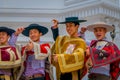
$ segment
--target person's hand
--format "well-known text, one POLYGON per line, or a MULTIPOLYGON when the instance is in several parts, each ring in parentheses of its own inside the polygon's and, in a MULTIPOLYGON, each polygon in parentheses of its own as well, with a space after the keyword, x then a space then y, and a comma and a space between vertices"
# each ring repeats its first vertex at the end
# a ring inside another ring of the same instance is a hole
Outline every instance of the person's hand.
POLYGON ((79 31, 83 34, 86 32, 87 28, 85 27, 81 27, 81 31, 79 31))
POLYGON ((33 49, 34 47, 33 43, 31 41, 26 45, 25 50, 29 51, 33 49))
POLYGON ((58 20, 54 19, 52 20, 53 26, 51 27, 55 29, 56 28, 58 28, 58 20))
POLYGON ((15 33, 16 37, 17 36, 21 33, 23 32, 24 28, 25 27, 20 27, 19 29, 18 27, 15 33))
POLYGON ((53 53, 52 58, 54 61, 55 62, 57 63, 58 62, 58 58, 56 54, 54 54, 53 53))
POLYGON ((88 46, 87 46, 86 50, 85 53, 86 51, 86 56, 89 56, 90 54, 90 50, 88 46))

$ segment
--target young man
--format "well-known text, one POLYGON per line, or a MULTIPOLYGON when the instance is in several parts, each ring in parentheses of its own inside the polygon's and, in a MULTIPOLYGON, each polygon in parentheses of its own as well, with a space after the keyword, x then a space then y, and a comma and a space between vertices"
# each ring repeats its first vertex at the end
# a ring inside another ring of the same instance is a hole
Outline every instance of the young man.
POLYGON ((48 31, 49 30, 45 27, 37 24, 30 24, 29 26, 25 28, 25 30, 21 33, 24 35, 30 38, 30 42, 23 48, 22 53, 24 55, 26 55, 25 60, 25 65, 24 74, 22 76, 24 77, 23 80, 45 80, 45 61, 48 56, 50 51, 49 52, 50 45, 47 43, 41 43, 40 40, 41 36, 45 35, 48 31))
POLYGON ((92 40, 90 46, 90 48, 88 48, 87 53, 88 54, 90 54, 90 59, 89 57, 88 61, 89 59, 88 64, 90 66, 89 73, 88 78, 89 76, 89 80, 117 80, 118 77, 120 73, 119 65, 120 59, 120 52, 116 45, 108 40, 106 38, 106 33, 110 31, 113 31, 114 27, 103 22, 97 22, 97 23, 90 25, 87 27, 88 30, 94 32, 94 34, 96 38, 96 40, 92 40))
MULTIPOLYGON (((85 20, 79 20, 78 17, 69 17, 67 18, 66 18, 65 22, 60 22, 59 24, 65 24, 66 26, 66 30, 69 35, 70 36, 65 35, 67 36, 58 36, 55 42, 55 43, 52 48, 53 59, 52 60, 53 65, 57 68, 56 69, 57 80, 80 80, 80 68, 81 70, 84 66, 84 60, 85 54, 84 54, 86 47, 86 45, 83 39, 79 38, 77 34, 78 34, 79 23, 87 21, 85 20)), ((56 25, 57 27, 58 25, 58 24, 56 25)))
POLYGON ((20 54, 15 47, 9 45, 8 42, 8 41, 11 36, 15 31, 12 29, 5 27, 0 27, 0 80, 16 80, 17 75, 19 71, 15 69, 18 68, 21 64, 21 58, 20 54))
MULTIPOLYGON (((59 35, 59 31, 58 26, 59 23, 58 20, 53 19, 52 22, 53 20, 53 26, 51 28, 53 36, 54 42, 59 35)), ((86 27, 81 27, 81 30, 75 35, 85 40, 86 44, 89 46, 90 45, 90 41, 86 39, 85 38, 85 33, 87 29, 86 27)), ((69 18, 69 17, 68 16, 68 18, 69 18)), ((73 22, 74 22, 74 21, 73 20, 73 22)), ((78 23, 78 25, 79 25, 79 24, 78 23)))
MULTIPOLYGON (((51 28, 53 35, 53 39, 56 40, 56 39, 59 35, 59 31, 58 26, 59 23, 58 20, 53 19, 52 22, 53 20, 53 26, 51 28)), ((81 27, 81 31, 79 32, 77 33, 79 34, 75 34, 79 37, 85 39, 84 36, 85 38, 85 34, 84 34, 86 31, 87 30, 86 27, 81 27)), ((74 21, 73 20, 73 22, 74 22, 74 21)))

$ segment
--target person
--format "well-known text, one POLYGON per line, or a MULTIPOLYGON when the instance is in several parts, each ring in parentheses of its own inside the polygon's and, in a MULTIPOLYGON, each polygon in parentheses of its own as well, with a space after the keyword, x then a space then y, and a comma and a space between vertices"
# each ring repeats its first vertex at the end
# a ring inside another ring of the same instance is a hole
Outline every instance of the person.
POLYGON ((56 70, 57 80, 80 80, 80 68, 81 70, 84 66, 84 62, 85 54, 84 54, 86 47, 85 41, 81 38, 79 38, 77 34, 79 26, 79 23, 85 22, 87 20, 79 20, 78 17, 67 17, 64 22, 59 22, 59 24, 65 24, 66 26, 66 30, 69 35, 67 36, 68 35, 62 36, 58 36, 53 46, 52 47, 51 51, 52 53, 52 63, 56 68, 56 70))
POLYGON ((1 26, 0 29, 0 80, 16 80, 16 78, 19 73, 18 74, 19 70, 16 69, 20 69, 19 68, 21 64, 21 58, 20 54, 17 49, 17 48, 12 46, 8 44, 8 41, 11 36, 15 31, 15 30, 9 28, 4 26, 1 26))
POLYGON ((86 51, 86 53, 90 55, 89 60, 88 58, 88 62, 86 62, 89 69, 89 76, 88 74, 89 80, 117 80, 117 79, 119 75, 120 70, 119 68, 120 56, 120 52, 118 48, 113 42, 109 41, 106 37, 106 33, 114 30, 114 27, 110 25, 103 22, 97 22, 93 24, 87 26, 87 30, 90 31, 92 31, 94 34, 96 38, 96 40, 92 40, 90 46, 86 51))
MULTIPOLYGON (((58 26, 59 23, 58 20, 54 19, 51 21, 53 22, 53 26, 51 28, 53 36, 54 42, 59 35, 59 31, 58 26)), ((81 38, 85 39, 85 33, 87 29, 86 27, 81 27, 81 31, 78 32, 77 36, 81 38)), ((73 22, 74 22, 74 21, 73 20, 73 22)))
POLYGON ((38 24, 30 24, 29 26, 25 28, 25 29, 22 33, 23 35, 28 37, 30 38, 30 42, 22 48, 22 53, 23 57, 25 55, 27 56, 23 58, 25 58, 25 62, 24 65, 25 65, 23 74, 21 78, 21 80, 23 79, 24 80, 45 80, 45 61, 49 55, 50 53, 50 47, 49 43, 41 43, 40 38, 48 32, 48 29, 45 27, 38 24))
MULTIPOLYGON (((58 20, 54 19, 52 20, 53 24, 51 28, 53 36, 54 42, 59 35, 59 31, 58 26, 59 23, 58 20)), ((86 43, 89 47, 90 43, 90 40, 85 39, 85 33, 87 30, 88 29, 84 26, 85 27, 81 27, 80 30, 79 32, 78 30, 78 33, 76 35, 81 38, 85 40, 86 43)), ((73 20, 73 22, 74 22, 74 21, 73 20)))

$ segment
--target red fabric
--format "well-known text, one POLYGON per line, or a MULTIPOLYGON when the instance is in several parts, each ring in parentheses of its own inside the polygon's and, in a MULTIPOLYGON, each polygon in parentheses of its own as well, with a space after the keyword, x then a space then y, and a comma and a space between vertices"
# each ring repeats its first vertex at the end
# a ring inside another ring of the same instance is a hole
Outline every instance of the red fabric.
POLYGON ((10 56, 9 52, 5 51, 10 48, 13 52, 14 51, 16 58, 16 60, 18 60, 18 56, 16 50, 16 48, 14 47, 2 47, 4 48, 0 48, 2 58, 1 56, 1 60, 4 61, 9 61, 10 60, 10 56))
POLYGON ((41 51, 41 52, 46 54, 47 52, 46 48, 44 47, 49 47, 50 49, 50 45, 46 43, 47 44, 42 44, 40 45, 41 51))
POLYGON ((109 43, 105 45, 102 50, 100 49, 93 48, 96 46, 92 47, 94 46, 92 46, 90 54, 91 54, 91 57, 93 62, 93 66, 96 67, 101 66, 107 64, 109 64, 119 59, 120 59, 120 54, 119 50, 116 46, 115 44, 108 42, 109 43), (100 55, 101 54, 103 55, 100 55))
MULTIPOLYGON (((45 44, 41 44, 40 47, 41 52, 45 54, 47 53, 47 51, 45 47, 49 47, 50 49, 50 45, 47 43, 45 44)), ((31 53, 31 55, 35 53, 32 51, 26 51, 27 55, 30 55, 31 53)), ((25 46, 22 48, 22 53, 21 51, 22 55, 24 54, 25 46)))
MULTIPOLYGON (((45 44, 41 44, 40 47, 41 53, 47 54, 47 51, 45 47, 49 47, 50 49, 50 45, 47 43, 45 44)), ((35 53, 32 51, 26 51, 27 57, 26 56, 26 60, 29 55, 33 55, 35 53)), ((50 80, 49 74, 46 72, 45 73, 45 80, 50 80)), ((25 50, 25 46, 24 48, 23 46, 21 54, 23 55, 25 50)), ((24 62, 24 66, 26 66, 26 62, 24 62)))
POLYGON ((117 79, 120 75, 120 70, 119 66, 120 60, 118 60, 110 64, 110 72, 112 79, 113 80, 117 80, 117 79))
POLYGON ((86 63, 90 56, 88 54, 87 56, 85 55, 84 63, 84 67, 80 70, 80 80, 82 80, 82 78, 86 75, 88 70, 87 71, 86 63))
POLYGON ((45 80, 51 80, 49 74, 50 73, 45 72, 45 80))
POLYGON ((109 41, 109 45, 107 45, 101 50, 99 50, 93 47, 97 46, 96 45, 97 41, 93 40, 91 43, 91 48, 92 52, 91 53, 90 52, 93 63, 93 66, 97 67, 100 66, 107 64, 110 64, 110 72, 112 79, 113 80, 117 80, 117 79, 120 74, 120 70, 119 66, 120 60, 120 52, 116 45, 110 42, 109 41), (107 59, 102 59, 104 60, 100 59, 99 60, 98 53, 101 53, 102 50, 106 51, 102 53, 106 54, 104 55, 107 56, 107 59))

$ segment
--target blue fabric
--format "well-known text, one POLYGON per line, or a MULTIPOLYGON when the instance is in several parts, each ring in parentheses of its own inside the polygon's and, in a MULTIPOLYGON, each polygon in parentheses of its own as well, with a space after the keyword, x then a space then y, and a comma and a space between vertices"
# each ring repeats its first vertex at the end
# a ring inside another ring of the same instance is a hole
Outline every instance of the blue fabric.
POLYGON ((96 73, 103 74, 109 76, 110 76, 109 72, 110 68, 109 66, 111 65, 106 65, 104 66, 99 67, 95 68, 91 68, 90 70, 90 73, 96 73))

